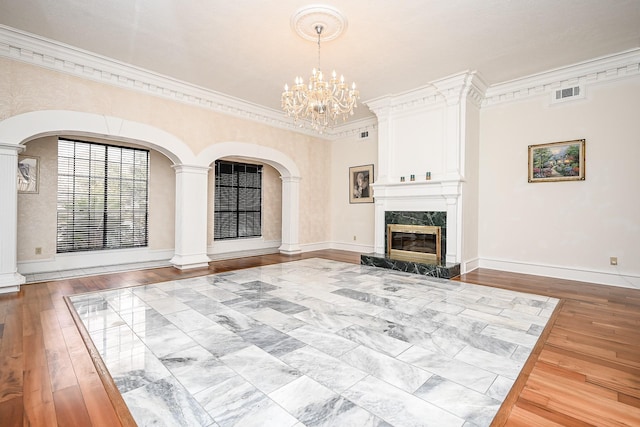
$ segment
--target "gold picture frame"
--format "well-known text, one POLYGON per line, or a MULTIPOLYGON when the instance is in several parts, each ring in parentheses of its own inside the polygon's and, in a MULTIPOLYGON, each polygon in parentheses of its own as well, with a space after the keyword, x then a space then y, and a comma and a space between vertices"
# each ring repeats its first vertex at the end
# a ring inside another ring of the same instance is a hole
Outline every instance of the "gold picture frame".
POLYGON ((373 170, 373 164, 368 165, 349 167, 349 197, 350 203, 374 203, 373 194, 373 190, 371 186, 373 182, 374 173, 373 170))
POLYGON ((18 156, 17 185, 18 193, 37 194, 39 190, 39 158, 32 156, 23 156, 18 156))
POLYGON ((532 183, 539 182, 549 182, 566 181, 585 180, 585 139, 574 140, 528 146, 528 182, 532 183))

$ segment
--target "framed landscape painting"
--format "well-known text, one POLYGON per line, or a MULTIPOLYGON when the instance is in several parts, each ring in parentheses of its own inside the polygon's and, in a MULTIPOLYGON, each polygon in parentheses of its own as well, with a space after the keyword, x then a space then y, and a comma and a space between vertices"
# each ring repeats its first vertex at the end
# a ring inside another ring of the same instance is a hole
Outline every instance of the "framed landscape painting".
POLYGON ((369 165, 349 167, 350 203, 373 203, 373 191, 370 185, 373 181, 373 164, 369 165))
POLYGON ((573 140, 546 144, 532 145, 528 146, 528 182, 572 181, 575 180, 585 180, 585 139, 573 140))

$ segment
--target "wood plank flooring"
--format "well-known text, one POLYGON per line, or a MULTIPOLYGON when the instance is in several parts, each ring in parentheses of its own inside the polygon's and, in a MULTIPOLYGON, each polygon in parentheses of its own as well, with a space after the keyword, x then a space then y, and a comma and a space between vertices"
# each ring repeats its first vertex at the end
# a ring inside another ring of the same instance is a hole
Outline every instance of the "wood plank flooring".
POLYGON ((561 304, 537 348, 538 352, 528 362, 512 392, 492 424, 498 426, 640 426, 640 299, 640 291, 616 287, 604 286, 565 280, 479 269, 460 277, 461 281, 552 296, 561 299, 561 304))
MULTIPOLYGON (((499 426, 640 426, 640 291, 564 280, 480 269, 459 278, 466 282, 551 296, 562 299, 559 307, 493 424, 499 426)), ((0 296, 0 423, 1 427, 20 426, 118 426, 132 424, 120 419, 76 327, 62 296, 91 291, 146 284, 314 257, 318 257, 359 264, 359 253, 328 250, 293 256, 271 255, 213 262, 208 268, 184 271, 168 268, 136 271, 24 285, 19 293, 0 296)))

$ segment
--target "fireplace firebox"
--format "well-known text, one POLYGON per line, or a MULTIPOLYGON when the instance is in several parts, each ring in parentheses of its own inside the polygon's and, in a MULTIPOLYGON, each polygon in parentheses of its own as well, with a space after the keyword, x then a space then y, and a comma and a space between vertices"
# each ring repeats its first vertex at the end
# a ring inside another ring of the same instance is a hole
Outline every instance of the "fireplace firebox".
POLYGON ((407 225, 396 224, 389 224, 387 227, 387 246, 388 256, 392 259, 415 262, 434 263, 440 263, 441 257, 441 228, 437 226, 407 225))

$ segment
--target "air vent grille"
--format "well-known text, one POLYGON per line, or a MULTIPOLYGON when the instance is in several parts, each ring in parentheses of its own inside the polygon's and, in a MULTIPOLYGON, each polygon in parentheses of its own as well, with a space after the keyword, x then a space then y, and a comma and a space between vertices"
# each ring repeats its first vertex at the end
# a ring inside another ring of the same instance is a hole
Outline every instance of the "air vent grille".
POLYGON ((584 98, 584 87, 581 85, 571 87, 558 89, 552 92, 552 103, 556 103, 563 102, 571 100, 580 99, 584 98))
POLYGON ((369 137, 369 132, 367 131, 362 131, 360 134, 360 138, 363 139, 365 139, 369 137))

